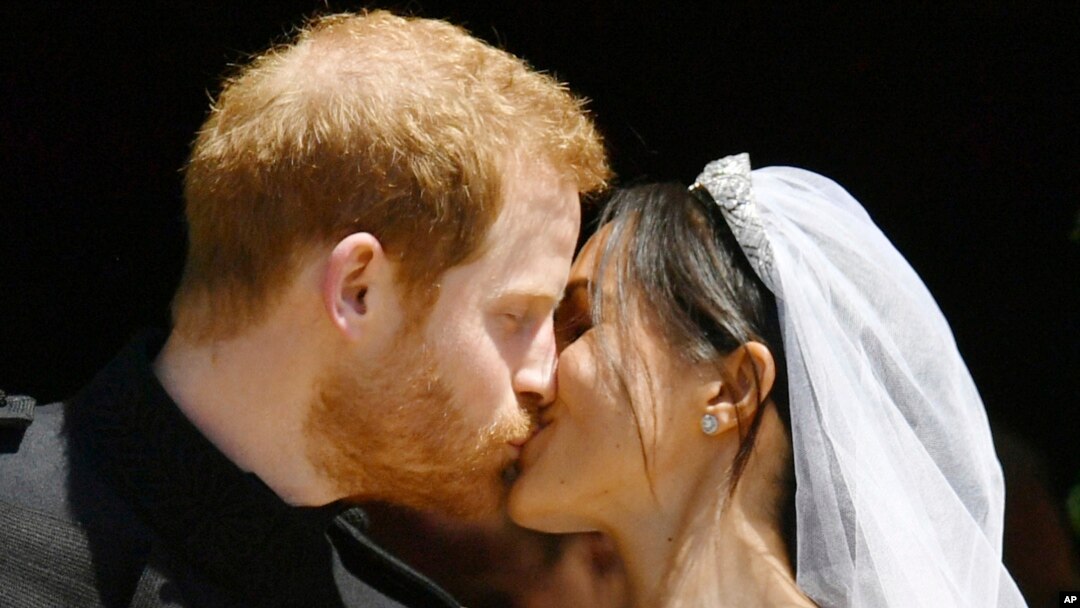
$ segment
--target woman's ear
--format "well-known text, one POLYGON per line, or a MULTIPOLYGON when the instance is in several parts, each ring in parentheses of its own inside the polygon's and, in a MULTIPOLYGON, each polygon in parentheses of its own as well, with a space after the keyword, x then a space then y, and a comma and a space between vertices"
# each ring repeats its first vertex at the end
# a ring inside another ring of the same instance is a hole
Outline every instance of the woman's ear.
POLYGON ((721 362, 719 373, 720 379, 713 378, 703 383, 696 400, 703 405, 701 423, 702 431, 709 435, 720 435, 732 429, 740 428, 740 421, 750 420, 758 406, 770 392, 775 381, 775 362, 769 349, 761 343, 753 341, 744 344, 726 355, 721 362))
POLYGON ((698 370, 699 374, 692 397, 700 431, 709 436, 720 436, 733 429, 737 429, 739 425, 738 417, 740 413, 736 411, 736 405, 732 398, 728 380, 722 377, 722 371, 713 365, 704 365, 698 370))
POLYGON ((775 361, 768 347, 758 341, 749 341, 727 355, 725 362, 726 377, 730 378, 733 401, 746 413, 751 413, 770 393, 774 385, 776 372, 775 361))
POLYGON ((344 238, 334 246, 327 261, 321 292, 324 307, 335 327, 352 340, 362 338, 370 324, 372 316, 381 316, 383 311, 376 309, 387 293, 392 293, 394 272, 378 240, 370 233, 354 233, 344 238))

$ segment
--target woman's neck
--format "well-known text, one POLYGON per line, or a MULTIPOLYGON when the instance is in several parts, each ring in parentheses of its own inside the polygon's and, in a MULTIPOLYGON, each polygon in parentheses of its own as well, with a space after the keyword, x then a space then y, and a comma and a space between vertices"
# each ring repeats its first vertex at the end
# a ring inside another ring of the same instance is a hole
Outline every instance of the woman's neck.
POLYGON ((773 447, 767 432, 761 434, 734 493, 728 498, 727 471, 704 473, 679 501, 670 502, 670 508, 650 511, 635 520, 628 519, 606 531, 616 543, 624 560, 634 605, 638 607, 727 606, 814 606, 797 587, 778 519, 774 515, 783 491, 775 474, 768 474, 778 463, 762 462, 758 455, 784 453, 782 445, 773 447))
POLYGON ((635 607, 658 606, 661 591, 683 535, 681 520, 666 513, 651 513, 637 521, 627 520, 605 530, 615 543, 624 563, 631 598, 635 607))
POLYGON ((785 543, 776 520, 761 517, 760 505, 752 511, 739 501, 733 500, 713 530, 688 531, 689 534, 700 534, 712 540, 712 546, 702 542, 697 555, 688 555, 684 564, 672 571, 672 601, 681 596, 691 601, 673 601, 672 605, 694 605, 693 596, 701 597, 700 592, 708 592, 712 597, 707 605, 748 607, 761 606, 813 606, 797 586, 785 543), (713 564, 698 577, 692 570, 699 564, 713 564), (675 587, 684 576, 688 584, 681 585, 682 593, 675 587))

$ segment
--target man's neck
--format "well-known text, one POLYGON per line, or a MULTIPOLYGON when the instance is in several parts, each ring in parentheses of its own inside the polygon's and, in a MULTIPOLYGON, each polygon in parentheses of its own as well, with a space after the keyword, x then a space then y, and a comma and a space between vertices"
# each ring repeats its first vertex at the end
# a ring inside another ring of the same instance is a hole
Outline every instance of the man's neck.
POLYGON ((297 505, 314 506, 328 503, 336 499, 307 459, 303 425, 310 400, 314 358, 304 356, 311 345, 303 336, 288 335, 274 324, 266 324, 239 336, 220 341, 192 342, 173 332, 153 364, 154 371, 165 390, 195 427, 240 469, 255 474, 286 502, 297 505))

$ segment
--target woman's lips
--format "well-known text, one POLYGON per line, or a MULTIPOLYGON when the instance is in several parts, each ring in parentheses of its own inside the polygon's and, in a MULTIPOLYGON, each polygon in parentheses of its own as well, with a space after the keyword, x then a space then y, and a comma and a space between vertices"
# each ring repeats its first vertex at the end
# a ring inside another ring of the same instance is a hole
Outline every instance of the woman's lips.
POLYGON ((551 426, 551 422, 541 425, 538 429, 524 445, 519 462, 519 467, 527 466, 536 460, 538 454, 542 449, 542 445, 547 442, 544 438, 551 434, 547 429, 551 426))

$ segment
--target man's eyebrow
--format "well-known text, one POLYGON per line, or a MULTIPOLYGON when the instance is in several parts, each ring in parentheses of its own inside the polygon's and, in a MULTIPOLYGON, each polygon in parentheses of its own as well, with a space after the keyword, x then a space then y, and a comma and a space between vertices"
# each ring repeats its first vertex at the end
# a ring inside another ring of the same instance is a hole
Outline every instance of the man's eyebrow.
POLYGON ((494 300, 526 299, 531 300, 546 300, 556 304, 562 299, 562 292, 552 291, 543 288, 525 287, 511 287, 498 290, 494 294, 494 300))
POLYGON ((579 291, 583 290, 587 291, 591 285, 591 281, 586 278, 579 278, 569 282, 563 290, 556 292, 537 287, 511 287, 498 290, 494 295, 494 299, 498 300, 517 299, 546 300, 550 302, 555 309, 569 298, 574 296, 579 291))

